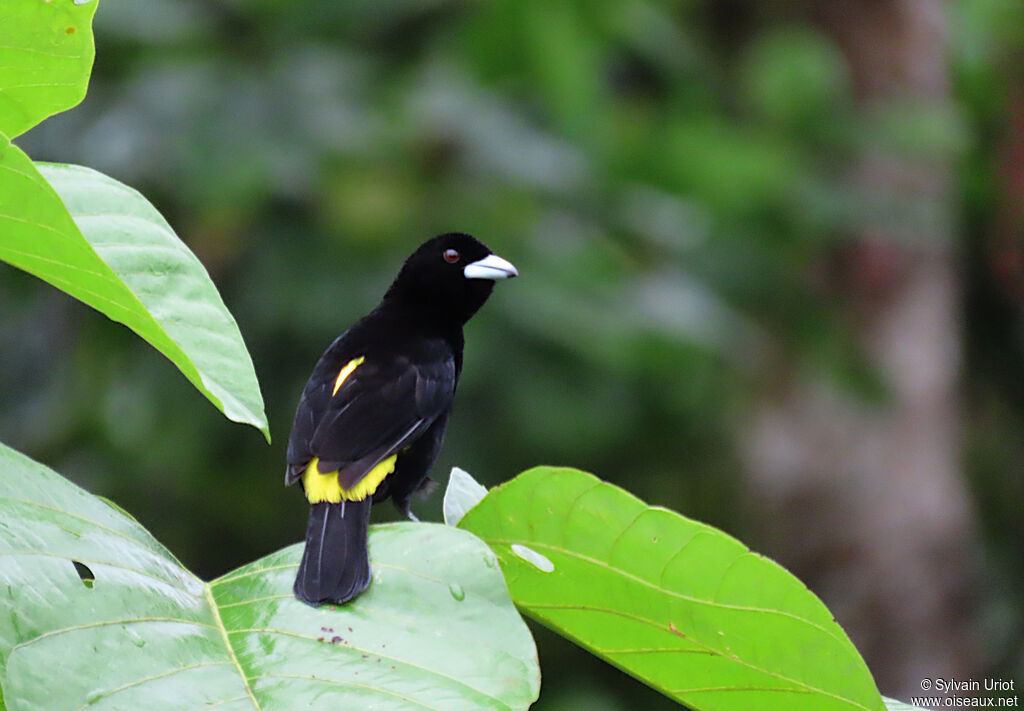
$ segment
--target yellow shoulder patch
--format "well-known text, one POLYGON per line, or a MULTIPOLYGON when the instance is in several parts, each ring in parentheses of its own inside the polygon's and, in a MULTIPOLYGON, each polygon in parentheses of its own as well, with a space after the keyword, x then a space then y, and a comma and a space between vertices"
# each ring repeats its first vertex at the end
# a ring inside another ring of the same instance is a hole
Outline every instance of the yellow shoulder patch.
POLYGON ((344 382, 358 366, 365 361, 365 356, 360 356, 350 361, 340 370, 335 382, 332 393, 332 397, 337 394, 338 391, 344 382))
POLYGON ((394 471, 397 457, 396 453, 381 461, 350 489, 343 489, 338 480, 338 470, 321 474, 317 469, 319 458, 313 458, 303 473, 302 482, 307 499, 311 503, 327 502, 338 503, 342 501, 361 501, 374 493, 385 478, 394 471))

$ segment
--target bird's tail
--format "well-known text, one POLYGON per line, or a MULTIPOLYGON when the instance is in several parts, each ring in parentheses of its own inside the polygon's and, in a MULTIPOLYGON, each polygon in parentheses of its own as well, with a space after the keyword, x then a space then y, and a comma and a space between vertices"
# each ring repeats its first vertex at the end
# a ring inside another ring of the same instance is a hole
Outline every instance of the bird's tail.
POLYGON ((293 589, 296 597, 314 607, 325 603, 342 604, 354 598, 369 586, 370 574, 367 547, 367 536, 372 500, 368 497, 361 501, 343 501, 339 503, 318 502, 312 505, 307 528, 305 547, 293 589))

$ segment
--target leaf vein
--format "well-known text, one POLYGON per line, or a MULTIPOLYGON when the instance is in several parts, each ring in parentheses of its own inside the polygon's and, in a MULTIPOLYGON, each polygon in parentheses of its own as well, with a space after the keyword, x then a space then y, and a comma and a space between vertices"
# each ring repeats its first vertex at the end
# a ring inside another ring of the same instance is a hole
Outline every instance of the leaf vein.
POLYGON ((510 544, 514 543, 545 549, 601 567, 630 580, 664 594, 684 601, 728 610, 777 615, 798 621, 823 633, 842 645, 845 650, 848 646, 831 631, 812 621, 787 611, 726 603, 699 598, 681 593, 651 582, 634 574, 603 561, 553 544, 526 540, 500 539, 492 539, 495 543, 510 544))
POLYGON ((140 679, 110 690, 102 695, 93 699, 77 709, 77 711, 81 711, 122 691, 154 681, 172 676, 176 674, 202 667, 223 665, 230 664, 230 661, 214 662, 211 661, 198 663, 182 667, 175 668, 162 673, 140 679))
POLYGON ((370 685, 318 676, 309 676, 278 674, 265 674, 252 678, 252 680, 281 678, 282 679, 291 679, 348 686, 364 689, 375 693, 388 695, 396 697, 431 711, 444 711, 441 709, 427 704, 412 698, 381 687, 375 687, 370 685))
POLYGON ((73 632, 110 626, 138 624, 156 622, 179 623, 194 626, 216 629, 209 624, 187 619, 175 618, 145 617, 147 618, 135 618, 101 621, 52 630, 13 646, 10 651, 8 657, 16 651, 45 639, 73 632))
MULTIPOLYGON (((789 682, 805 689, 810 693, 817 693, 861 709, 865 711, 871 711, 870 708, 852 699, 846 698, 811 685, 807 683, 761 667, 734 656, 726 656, 721 652, 704 644, 689 636, 683 636, 711 654, 725 658, 739 665, 744 666, 780 680, 789 682)), ((588 610, 623 617, 651 625, 659 629, 672 632, 671 628, 667 628, 662 624, 653 620, 614 609, 587 605, 541 604, 531 604, 523 603, 524 607, 535 609, 557 609, 588 610)))
POLYGON ((81 562, 123 570, 151 579, 188 594, 193 594, 193 592, 173 582, 149 572, 119 564, 108 560, 102 560, 78 556, 44 552, 36 550, 9 550, 0 553, 0 557, 14 556, 41 557, 68 560, 76 560, 81 562))
POLYGON ((754 686, 715 687, 706 687, 675 689, 669 690, 674 694, 700 693, 715 692, 749 691, 766 692, 781 692, 801 694, 808 694, 813 692, 806 689, 796 689, 784 687, 770 687, 754 686))
POLYGON ((98 522, 98 521, 57 507, 30 500, 4 496, 0 496, 0 501, 4 501, 22 504, 55 512, 83 521, 127 540, 138 544, 144 548, 156 554, 162 555, 164 551, 148 546, 138 539, 130 536, 126 533, 98 522))
MULTIPOLYGON (((508 708, 500 699, 457 678, 436 669, 432 669, 410 661, 375 650, 354 645, 344 645, 344 649, 357 653, 366 653, 382 659, 386 659, 411 668, 417 669, 425 673, 446 679, 458 685, 496 702, 503 707, 508 708)), ((245 628, 231 631, 227 634, 256 633, 262 633, 295 638, 309 641, 319 645, 324 643, 313 637, 284 630, 268 628, 245 628)))
POLYGON ((222 577, 210 582, 209 585, 211 588, 236 581, 248 577, 261 574, 265 572, 298 567, 298 563, 285 564, 258 568, 242 573, 234 575, 230 575, 222 577))

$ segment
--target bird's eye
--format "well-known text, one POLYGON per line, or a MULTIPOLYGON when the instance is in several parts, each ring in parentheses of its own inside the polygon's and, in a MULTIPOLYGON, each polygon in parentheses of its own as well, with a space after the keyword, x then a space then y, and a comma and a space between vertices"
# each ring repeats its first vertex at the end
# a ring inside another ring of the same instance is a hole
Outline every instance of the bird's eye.
POLYGON ((444 259, 449 263, 455 263, 459 261, 460 256, 458 251, 454 249, 447 249, 443 254, 444 259))

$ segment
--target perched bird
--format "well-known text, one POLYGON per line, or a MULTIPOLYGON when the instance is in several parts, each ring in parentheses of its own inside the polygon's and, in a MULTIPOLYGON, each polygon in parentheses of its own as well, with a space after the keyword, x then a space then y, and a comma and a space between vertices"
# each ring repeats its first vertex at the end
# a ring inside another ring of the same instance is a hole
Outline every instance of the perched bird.
POLYGON ((370 579, 367 538, 371 504, 391 497, 397 510, 416 521, 410 509, 411 497, 424 484, 441 447, 463 361, 463 326, 487 300, 496 280, 518 276, 516 268, 469 234, 447 233, 426 241, 407 259, 379 305, 335 340, 319 359, 298 403, 287 449, 286 486, 300 481, 311 507, 304 550, 294 586, 295 597, 309 604, 346 603, 368 587, 370 579))

